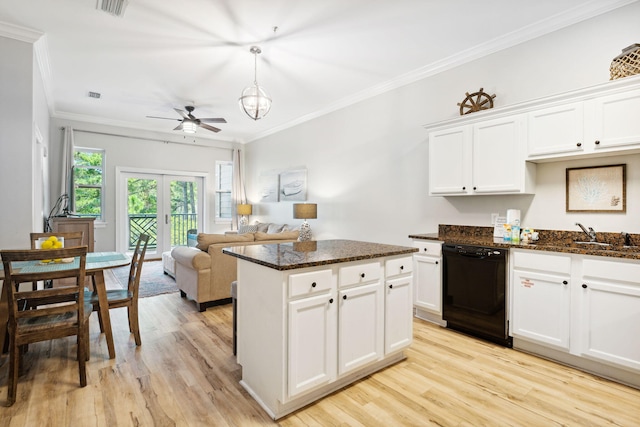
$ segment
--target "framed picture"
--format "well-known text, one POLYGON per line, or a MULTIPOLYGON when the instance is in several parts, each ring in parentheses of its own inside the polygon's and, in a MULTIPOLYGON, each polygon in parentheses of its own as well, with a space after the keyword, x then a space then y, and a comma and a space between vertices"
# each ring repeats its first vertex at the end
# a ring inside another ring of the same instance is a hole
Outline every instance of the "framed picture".
POLYGON ((261 174, 259 178, 260 192, 260 202, 278 202, 278 194, 279 176, 277 172, 273 171, 269 171, 261 174))
POLYGON ((280 183, 279 194, 279 201, 306 201, 307 195, 307 173, 306 169, 298 169, 296 170, 289 170, 281 172, 279 179, 280 183))
POLYGON ((622 213, 626 212, 626 163, 617 165, 599 166, 579 168, 566 168, 566 212, 605 212, 622 213))

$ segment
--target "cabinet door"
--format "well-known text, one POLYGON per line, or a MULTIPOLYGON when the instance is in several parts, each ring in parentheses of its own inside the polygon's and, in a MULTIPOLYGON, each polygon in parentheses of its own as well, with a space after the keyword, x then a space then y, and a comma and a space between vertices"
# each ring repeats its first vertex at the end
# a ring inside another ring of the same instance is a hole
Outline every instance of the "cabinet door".
POLYGON ((579 290, 583 314, 580 322, 581 340, 581 354, 596 359, 635 369, 640 371, 640 284, 629 282, 617 282, 613 280, 601 280, 588 279, 581 282, 579 290))
POLYGON ((570 289, 568 276, 543 274, 517 270, 513 270, 513 284, 512 323, 511 336, 525 338, 556 347, 565 350, 569 350, 570 322, 570 289))
POLYGON ((469 172, 470 166, 469 147, 471 134, 469 125, 439 131, 431 132, 429 136, 429 195, 464 194, 469 192, 469 172))
POLYGON ((594 128, 593 139, 594 148, 598 150, 621 146, 640 145, 640 120, 638 120, 638 111, 640 111, 640 90, 635 90, 593 99, 594 114, 593 123, 594 128))
POLYGON ((337 312, 337 303, 330 292, 289 302, 288 307, 289 324, 288 337, 289 341, 288 356, 288 392, 290 397, 294 396, 334 380, 336 376, 337 332, 336 326, 337 312))
POLYGON ((410 345, 412 341, 412 327, 413 321, 412 298, 412 277, 409 276, 386 281, 385 286, 385 355, 402 349, 410 345))
POLYGON ((540 159, 552 154, 573 152, 577 154, 583 151, 585 146, 584 135, 584 111, 582 102, 578 102, 534 111, 529 113, 527 117, 527 131, 528 159, 540 159))
POLYGON ((414 276, 415 280, 414 299, 414 305, 421 308, 428 310, 436 314, 442 314, 442 265, 440 257, 431 257, 418 255, 414 255, 414 276))
POLYGON ((338 334, 339 338, 338 349, 338 374, 342 375, 368 363, 378 360, 383 356, 384 346, 384 296, 382 292, 382 282, 376 282, 339 291, 338 334))
POLYGON ((516 116, 480 122, 473 126, 472 147, 471 151, 472 159, 472 192, 477 193, 506 193, 522 191, 525 167, 525 161, 520 146, 522 142, 521 132, 522 120, 521 116, 516 116))

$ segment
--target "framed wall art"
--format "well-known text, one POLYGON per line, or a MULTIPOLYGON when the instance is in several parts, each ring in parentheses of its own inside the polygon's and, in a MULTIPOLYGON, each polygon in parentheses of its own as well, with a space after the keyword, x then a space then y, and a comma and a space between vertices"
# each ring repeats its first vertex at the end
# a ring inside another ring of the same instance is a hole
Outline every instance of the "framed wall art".
POLYGON ((295 170, 289 170, 281 172, 279 179, 280 184, 279 193, 279 201, 306 201, 307 195, 307 169, 297 169, 295 170))
POLYGON ((598 212, 621 213, 626 212, 626 164, 573 168, 566 168, 566 212, 598 212))

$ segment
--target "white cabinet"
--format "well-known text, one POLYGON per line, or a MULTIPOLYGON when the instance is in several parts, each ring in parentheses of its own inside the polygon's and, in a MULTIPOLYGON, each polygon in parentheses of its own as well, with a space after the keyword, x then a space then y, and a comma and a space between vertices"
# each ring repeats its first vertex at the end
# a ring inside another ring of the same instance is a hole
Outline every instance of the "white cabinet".
POLYGON ((640 148, 640 120, 638 120, 638 111, 640 111, 640 89, 638 89, 595 98, 589 102, 594 113, 592 122, 593 130, 591 136, 594 150, 600 152, 624 150, 631 148, 640 148))
POLYGON ((443 325, 442 316, 442 242, 429 242, 422 240, 415 240, 412 245, 420 250, 413 255, 414 269, 413 273, 414 279, 414 294, 413 303, 416 308, 416 316, 420 318, 438 323, 443 325))
POLYGON ((637 370, 640 370, 640 264, 636 262, 603 260, 585 256, 582 267, 582 278, 578 290, 581 310, 579 328, 581 332, 580 353, 587 357, 637 370))
POLYGON ((524 115, 515 115, 496 119, 483 121, 472 124, 436 130, 429 134, 429 195, 464 195, 532 193, 535 179, 535 165, 525 162, 524 144, 524 115))
POLYGON ((569 255, 546 253, 538 253, 533 251, 511 250, 512 274, 511 279, 512 287, 511 336, 526 339, 568 351, 570 343, 570 289, 571 259, 569 255))
POLYGON ((412 256, 386 260, 385 271, 386 276, 384 294, 385 292, 385 315, 384 319, 385 329, 385 343, 384 350, 385 354, 390 354, 407 347, 411 344, 413 335, 412 331, 413 321, 412 317, 413 289, 412 284, 413 278, 412 271, 413 269, 412 256))
POLYGON ((548 108, 544 108, 527 113, 527 135, 528 159, 533 160, 561 153, 572 153, 584 151, 585 144, 584 135, 584 110, 582 101, 548 108))
POLYGON ((288 329, 288 358, 290 362, 288 366, 288 384, 289 396, 294 396, 316 387, 334 380, 336 376, 337 309, 335 284, 333 282, 331 269, 289 275, 288 329))
POLYGON ((528 113, 527 139, 528 151, 527 159, 532 161, 582 155, 595 155, 640 149, 640 122, 637 118, 637 113, 640 109, 640 90, 631 90, 607 95, 605 94, 588 99, 534 110, 528 113))
POLYGON ((378 262, 343 267, 339 270, 338 317, 338 374, 342 375, 362 366, 382 358, 384 351, 384 298, 382 284, 382 265, 378 262))

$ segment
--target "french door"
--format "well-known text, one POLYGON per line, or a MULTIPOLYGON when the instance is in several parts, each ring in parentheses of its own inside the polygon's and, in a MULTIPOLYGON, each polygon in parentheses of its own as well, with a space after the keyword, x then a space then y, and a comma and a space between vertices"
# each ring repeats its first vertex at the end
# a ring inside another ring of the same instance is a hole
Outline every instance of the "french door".
POLYGON ((121 171, 118 178, 117 229, 116 245, 119 252, 133 252, 139 234, 148 234, 150 238, 147 248, 146 258, 159 258, 162 252, 169 251, 175 246, 186 245, 188 230, 202 230, 204 183, 204 177, 161 173, 153 173, 130 171, 121 171))

